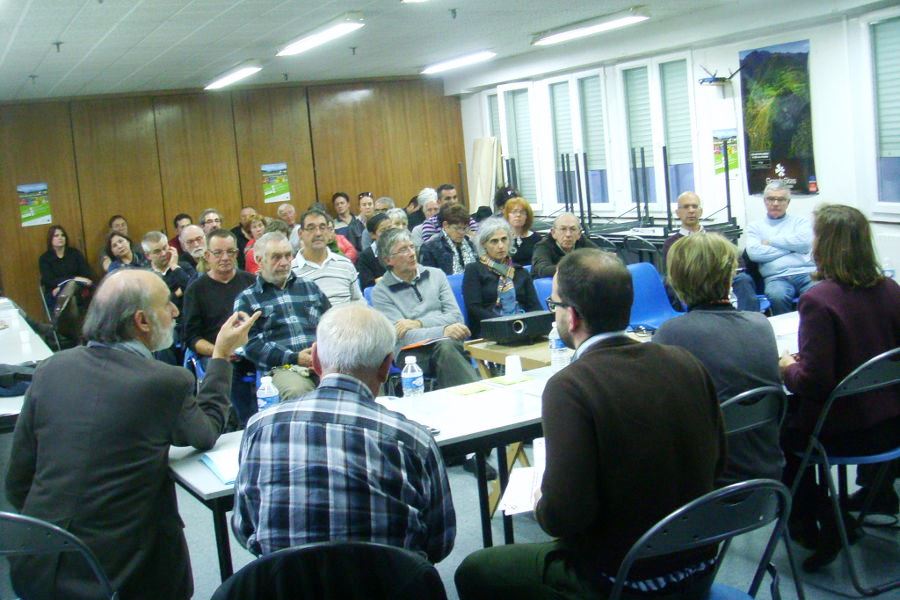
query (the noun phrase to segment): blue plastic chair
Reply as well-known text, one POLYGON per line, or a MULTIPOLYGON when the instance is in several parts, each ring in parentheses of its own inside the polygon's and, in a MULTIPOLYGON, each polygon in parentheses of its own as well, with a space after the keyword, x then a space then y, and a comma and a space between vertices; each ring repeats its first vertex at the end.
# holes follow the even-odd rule
POLYGON ((373 306, 372 297, 374 286, 370 286, 363 290, 363 295, 365 300, 369 306, 373 306))
POLYGON ((447 275, 448 282, 454 294, 458 306, 463 318, 463 322, 469 327, 469 323, 468 312, 466 307, 462 289, 463 283, 463 274, 447 275))
POLYGON ((535 291, 540 304, 543 310, 548 310, 547 301, 546 303, 547 298, 551 296, 552 290, 552 277, 545 277, 543 278, 538 278, 533 280, 535 291))
MULTIPOLYGON (((644 327, 654 330, 659 328, 666 321, 681 314, 673 309, 670 303, 658 271, 651 263, 634 263, 626 266, 632 275, 634 295, 630 318, 630 324, 632 328, 644 327)), ((597 302, 602 302, 603 298, 598 298, 597 302)))

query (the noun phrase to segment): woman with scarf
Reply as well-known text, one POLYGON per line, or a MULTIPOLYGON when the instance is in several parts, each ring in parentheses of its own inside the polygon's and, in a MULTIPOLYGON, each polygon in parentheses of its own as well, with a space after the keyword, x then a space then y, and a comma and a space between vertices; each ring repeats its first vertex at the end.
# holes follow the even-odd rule
POLYGON ((512 262, 509 254, 510 242, 513 237, 509 224, 501 217, 492 217, 482 222, 479 228, 479 244, 485 253, 477 261, 466 266, 463 278, 463 294, 469 317, 469 325, 473 337, 479 337, 481 320, 541 309, 530 274, 521 266, 512 262))

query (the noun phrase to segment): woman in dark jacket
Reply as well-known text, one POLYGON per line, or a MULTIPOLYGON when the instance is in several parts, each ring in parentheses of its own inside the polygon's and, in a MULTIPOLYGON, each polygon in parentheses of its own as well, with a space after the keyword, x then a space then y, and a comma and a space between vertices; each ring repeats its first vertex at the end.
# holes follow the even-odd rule
POLYGON ((120 268, 149 268, 150 264, 141 252, 134 252, 132 241, 129 237, 123 234, 115 232, 111 232, 107 237, 106 246, 106 254, 110 257, 112 261, 109 266, 108 273, 111 273, 120 268))
POLYGON ((466 266, 463 278, 463 294, 469 317, 469 324, 473 337, 479 337, 481 320, 541 309, 530 274, 521 266, 513 263, 509 255, 509 250, 512 233, 508 223, 503 218, 495 217, 483 221, 479 228, 479 243, 485 253, 479 260, 466 266))
POLYGON ((474 245, 467 235, 470 217, 465 208, 458 204, 448 204, 441 208, 438 214, 438 222, 443 228, 420 247, 419 264, 442 269, 447 275, 459 274, 463 273, 467 265, 478 261, 478 253, 474 245))
POLYGON ((61 225, 54 225, 49 228, 47 236, 47 250, 39 259, 39 266, 42 286, 48 306, 51 310, 54 306, 56 297, 60 290, 60 286, 67 280, 74 280, 85 286, 91 286, 94 276, 82 253, 68 244, 68 235, 61 225))

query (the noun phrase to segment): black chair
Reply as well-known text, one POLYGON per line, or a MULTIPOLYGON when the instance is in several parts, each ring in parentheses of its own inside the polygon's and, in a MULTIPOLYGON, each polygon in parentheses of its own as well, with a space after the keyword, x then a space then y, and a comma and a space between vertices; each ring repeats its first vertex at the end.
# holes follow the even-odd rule
POLYGON ((42 520, 28 516, 5 512, 0 512, 0 556, 11 556, 53 554, 72 552, 81 554, 97 579, 104 598, 114 600, 118 597, 97 559, 89 548, 74 535, 57 526, 42 520))
POLYGON ((632 253, 636 255, 638 262, 651 262, 659 273, 665 273, 665 265, 661 265, 661 256, 660 249, 650 241, 640 236, 629 234, 623 238, 623 251, 627 253, 632 253))
POLYGON ((663 519, 647 531, 631 548, 625 556, 617 573, 609 600, 619 600, 632 565, 638 560, 673 554, 722 543, 717 553, 716 572, 721 565, 732 538, 776 522, 747 593, 719 584, 714 583, 706 600, 754 598, 767 570, 773 574, 772 588, 773 598, 778 595, 778 578, 770 560, 778 540, 783 535, 791 502, 787 488, 779 482, 766 479, 757 479, 731 485, 711 492, 690 502, 663 519))
POLYGON ((51 324, 52 330, 52 336, 58 351, 62 350, 61 344, 55 327, 53 324, 53 314, 49 307, 48 300, 47 302, 48 296, 43 285, 39 283, 39 294, 41 298, 44 311, 44 315, 47 321, 51 324))
POLYGON ((350 600, 355 599, 378 600, 446 600, 446 593, 439 575, 432 564, 420 554, 397 547, 367 542, 327 542, 309 544, 282 550, 259 558, 241 569, 220 585, 210 600, 266 599, 275 600, 285 599, 350 600))
MULTIPOLYGON (((872 587, 863 587, 854 560, 849 550, 850 546, 841 507, 847 503, 847 465, 882 464, 871 489, 876 491, 880 488, 891 462, 900 458, 900 447, 879 454, 851 456, 828 454, 819 437, 833 403, 839 399, 900 384, 900 348, 895 348, 870 359, 849 373, 834 389, 826 400, 802 457, 798 472, 791 490, 792 494, 796 492, 805 469, 811 464, 818 465, 821 479, 826 482, 843 551, 844 562, 850 574, 853 587, 859 593, 865 596, 872 596, 900 587, 900 577, 872 587), (840 491, 836 490, 831 471, 831 466, 838 466, 840 491)), ((871 502, 871 496, 864 503, 858 522, 864 524, 866 512, 871 502)))
POLYGON ((612 252, 618 254, 619 249, 616 243, 604 236, 600 235, 593 235, 588 238, 597 245, 600 249, 612 252))

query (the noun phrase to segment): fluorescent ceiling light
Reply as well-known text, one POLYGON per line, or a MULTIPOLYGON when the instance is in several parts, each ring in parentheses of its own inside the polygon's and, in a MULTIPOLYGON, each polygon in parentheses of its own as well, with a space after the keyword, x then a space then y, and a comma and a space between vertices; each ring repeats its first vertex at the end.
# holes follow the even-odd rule
POLYGON ((234 83, 252 75, 260 71, 263 67, 253 64, 245 64, 227 72, 206 86, 204 90, 214 90, 219 89, 234 83))
POLYGON ((280 50, 276 56, 287 56, 299 54, 345 35, 360 28, 365 25, 362 13, 348 13, 342 17, 331 22, 292 42, 280 50))
POLYGON ((630 9, 598 18, 584 21, 538 34, 531 44, 540 46, 556 44, 608 31, 641 22, 650 18, 648 12, 641 7, 635 7, 630 9))
POLYGON ((426 67, 421 74, 433 74, 474 64, 490 60, 496 56, 496 53, 488 51, 483 51, 468 55, 458 58, 442 62, 426 67))
POLYGON ((409 4, 418 3, 423 3, 429 1, 427 0, 401 0, 401 3, 411 3, 409 4))

